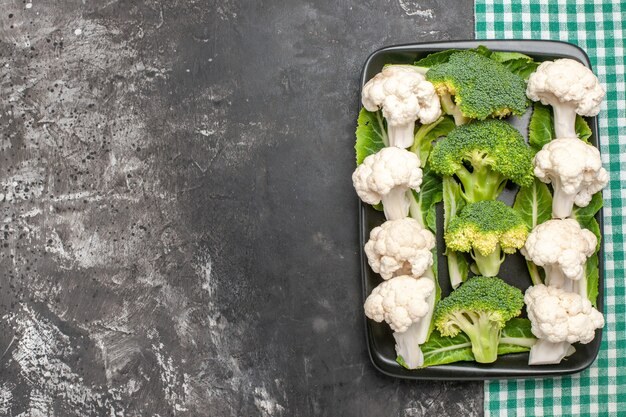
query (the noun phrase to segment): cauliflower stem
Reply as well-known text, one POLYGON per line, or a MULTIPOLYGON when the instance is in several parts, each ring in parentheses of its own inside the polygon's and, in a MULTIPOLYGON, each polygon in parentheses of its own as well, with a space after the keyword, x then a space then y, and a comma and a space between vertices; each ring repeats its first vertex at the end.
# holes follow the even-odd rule
POLYGON ((554 218, 567 218, 571 216, 576 196, 576 194, 566 193, 559 177, 557 177, 552 179, 552 185, 554 193, 553 198, 552 213, 554 218))
POLYGON ((563 342, 552 343, 544 339, 540 339, 531 347, 528 365, 537 365, 558 364, 566 357, 571 355, 575 352, 575 348, 569 343, 565 341, 563 342))
POLYGON ((388 124, 388 130, 389 146, 394 146, 400 148, 407 148, 413 145, 414 139, 414 133, 415 121, 407 124, 400 124, 394 125, 388 124))
POLYGON ((401 357, 409 369, 415 369, 421 367, 424 363, 424 357, 420 347, 419 334, 423 326, 421 323, 426 321, 424 317, 423 319, 412 325, 404 332, 394 332, 393 334, 396 344, 395 348, 397 355, 401 357))
POLYGON ((575 123, 577 114, 576 111, 576 106, 571 103, 561 103, 556 98, 548 104, 552 105, 554 116, 554 123, 555 133, 557 138, 575 138, 578 136, 575 129, 575 123))
MULTIPOLYGON (((415 330, 417 343, 420 345, 424 344, 428 340, 431 329, 432 319, 434 312, 437 295, 437 290, 435 290, 426 299, 429 309, 425 316, 417 323, 413 326, 418 328, 415 330)), ((427 270, 422 277, 424 279, 430 279, 437 289, 437 283, 432 266, 427 270)))
POLYGON ((544 266, 544 270, 546 273, 546 285, 547 285, 563 289, 564 291, 577 293, 586 298, 587 296, 587 291, 586 278, 584 272, 584 268, 577 279, 571 279, 566 276, 558 265, 550 264, 544 266))
POLYGON ((384 195, 381 199, 385 216, 389 220, 399 220, 405 218, 409 212, 410 200, 410 191, 405 187, 398 186, 392 189, 388 194, 384 195))

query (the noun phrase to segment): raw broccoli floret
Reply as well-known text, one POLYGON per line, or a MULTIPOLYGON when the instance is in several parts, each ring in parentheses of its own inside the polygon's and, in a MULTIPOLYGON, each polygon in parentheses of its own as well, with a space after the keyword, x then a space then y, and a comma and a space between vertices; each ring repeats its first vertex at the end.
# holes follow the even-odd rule
POLYGON ((462 332, 468 336, 472 345, 472 351, 477 362, 484 363, 492 363, 497 359, 498 347, 502 330, 507 322, 520 314, 524 299, 520 290, 507 284, 497 277, 485 277, 478 276, 469 279, 447 297, 440 301, 435 310, 435 325, 442 335, 453 337, 462 332))
POLYGON ((469 204, 462 210, 459 216, 453 219, 449 225, 445 234, 446 247, 454 251, 469 252, 475 261, 479 273, 484 276, 493 277, 497 275, 501 264, 505 258, 505 254, 510 254, 523 247, 529 232, 528 227, 518 212, 500 201, 488 200, 469 204))
POLYGON ((444 176, 455 176, 461 181, 463 197, 469 202, 496 199, 505 187, 507 180, 511 180, 521 186, 529 186, 533 181, 532 152, 525 142, 522 136, 514 127, 507 123, 499 120, 487 120, 456 127, 447 137, 437 142, 430 156, 430 166, 433 171, 444 176))
POLYGON ((469 51, 461 51, 451 55, 448 62, 436 65, 429 69, 425 77, 432 83, 440 96, 443 108, 446 113, 453 115, 457 124, 464 124, 470 119, 484 120, 489 117, 504 117, 510 114, 520 115, 524 114, 529 103, 526 94, 526 84, 523 78, 513 73, 502 64, 475 52, 469 51))

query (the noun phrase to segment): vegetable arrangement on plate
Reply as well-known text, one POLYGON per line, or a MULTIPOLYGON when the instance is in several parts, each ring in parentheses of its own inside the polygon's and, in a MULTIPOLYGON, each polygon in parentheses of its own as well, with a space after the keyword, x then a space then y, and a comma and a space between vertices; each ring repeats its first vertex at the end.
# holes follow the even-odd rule
POLYGON ((377 322, 387 322, 394 335, 398 363, 409 370, 461 361, 495 362, 500 355, 530 351, 528 365, 558 364, 574 352, 576 343, 587 344, 604 325, 603 315, 594 307, 598 293, 600 228, 595 218, 602 205, 601 191, 609 182, 597 149, 587 142, 592 132, 582 116, 597 116, 605 93, 596 76, 582 64, 569 58, 539 63, 522 53, 491 51, 482 46, 472 50, 450 50, 434 53, 410 65, 388 65, 364 85, 355 144, 357 167, 351 178, 360 200, 383 212, 387 221, 372 229, 364 250, 372 270, 383 280, 367 298, 364 307, 366 316, 377 322), (530 278, 527 288, 513 287, 499 271, 507 256, 519 251, 526 259, 530 278), (436 222, 435 207, 441 203, 444 209, 443 232, 449 277, 440 277, 437 272, 436 222), (504 118, 523 115, 533 101, 527 139, 504 118), (520 187, 511 207, 498 199, 507 185, 520 187), (449 279, 454 290, 442 300, 439 279, 449 279), (521 317, 524 306, 528 318, 521 317))

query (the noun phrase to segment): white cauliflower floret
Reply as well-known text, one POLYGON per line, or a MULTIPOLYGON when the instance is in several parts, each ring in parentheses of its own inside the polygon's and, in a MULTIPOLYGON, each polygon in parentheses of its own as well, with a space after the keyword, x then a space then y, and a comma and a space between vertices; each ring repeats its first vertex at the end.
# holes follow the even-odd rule
POLYGON ((529 98, 534 101, 540 101, 545 105, 553 106, 555 131, 557 138, 576 137, 575 126, 576 113, 585 116, 594 116, 598 114, 605 91, 592 71, 577 61, 570 59, 560 59, 553 61, 543 62, 529 78, 526 93, 529 98))
POLYGON ((376 322, 386 321, 394 332, 394 336, 396 343, 396 352, 402 358, 409 368, 413 369, 423 365, 423 355, 419 345, 425 341, 420 335, 422 321, 430 315, 431 307, 428 300, 435 290, 434 282, 428 278, 416 279, 410 276, 398 276, 382 283, 376 287, 368 297, 364 305, 365 315, 376 322))
POLYGON ((422 227, 417 220, 408 217, 400 220, 390 220, 375 228, 371 231, 369 240, 364 248, 369 264, 374 272, 379 273, 384 280, 392 278, 394 274, 411 275, 417 278, 421 277, 433 263, 432 249, 435 245, 435 237, 430 231, 422 227))
POLYGON ((586 229, 582 229, 577 221, 573 219, 559 219, 547 221, 535 227, 529 235, 524 246, 520 251, 525 258, 537 265, 543 267, 546 273, 546 285, 562 288, 568 291, 574 291, 586 296, 587 289, 585 273, 585 264, 588 258, 595 253, 597 242, 596 236, 590 231, 586 229))
POLYGON ((581 208, 588 205, 593 195, 603 189, 607 184, 609 179, 607 171, 603 168, 599 152, 595 147, 575 138, 562 138, 547 142, 534 158, 534 174, 543 182, 552 184, 554 190, 553 207, 553 218, 565 218, 571 215, 574 203, 581 208))
POLYGON ((415 67, 407 65, 392 65, 386 67, 379 73, 366 83, 362 90, 362 103, 366 110, 374 112, 382 109, 383 115, 387 121, 389 140, 389 145, 404 148, 410 147, 413 143, 415 122, 418 118, 424 124, 432 123, 440 117, 441 111, 439 99, 432 84, 426 80, 424 75, 419 72, 415 67))
POLYGON ((353 183, 358 195, 365 203, 375 205, 382 201, 386 218, 391 221, 407 217, 411 200, 407 194, 411 188, 418 192, 422 181, 422 172, 419 159, 415 154, 404 149, 394 147, 382 148, 379 152, 365 158, 362 164, 357 167, 352 176, 353 183))
POLYGON ((595 336, 595 330, 604 327, 604 319, 601 313, 595 309, 587 298, 575 293, 565 291, 559 288, 542 285, 535 285, 526 291, 524 300, 526 304, 528 316, 532 325, 532 332, 539 340, 531 350, 529 361, 530 365, 558 363, 572 351, 571 344, 578 342, 586 344, 592 341, 595 336))
POLYGON ((399 276, 383 282, 375 288, 367 299, 364 306, 366 316, 378 322, 386 321, 393 330, 400 333, 406 332, 408 328, 428 313, 428 304, 426 301, 427 297, 434 291, 434 283, 428 279, 417 279, 410 276, 399 276))

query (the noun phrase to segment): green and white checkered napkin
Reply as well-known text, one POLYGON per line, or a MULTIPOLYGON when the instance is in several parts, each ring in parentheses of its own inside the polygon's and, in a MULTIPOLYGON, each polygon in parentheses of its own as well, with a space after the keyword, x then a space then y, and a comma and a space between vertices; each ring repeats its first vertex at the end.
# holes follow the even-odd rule
POLYGON ((626 180, 626 119, 624 35, 626 31, 626 0, 557 0, 475 0, 475 30, 477 39, 547 39, 567 41, 578 45, 588 52, 595 72, 606 87, 607 93, 599 118, 601 149, 604 164, 610 174, 610 184, 604 192, 605 206, 604 240, 605 244, 605 315, 606 321, 600 353, 592 366, 580 374, 543 380, 493 381, 485 383, 485 416, 626 416, 626 320, 624 316, 626 303, 626 288, 624 260, 624 246, 626 191, 622 185, 626 180))

